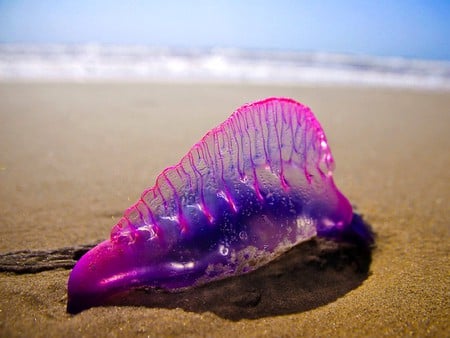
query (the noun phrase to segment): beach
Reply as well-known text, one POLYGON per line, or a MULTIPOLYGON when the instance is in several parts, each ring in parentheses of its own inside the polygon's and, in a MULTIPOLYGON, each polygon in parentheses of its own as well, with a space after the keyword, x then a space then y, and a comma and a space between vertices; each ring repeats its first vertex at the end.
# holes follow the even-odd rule
POLYGON ((450 211, 448 202, 450 195, 450 133, 450 96, 448 91, 366 87, 278 85, 274 86, 241 84, 97 82, 83 83, 35 82, 0 83, 0 254, 21 250, 45 250, 95 243, 108 238, 110 231, 125 209, 135 202, 145 188, 153 186, 157 175, 165 168, 176 163, 209 130, 223 121, 242 104, 264 98, 276 96, 290 97, 311 107, 326 133, 336 164, 334 175, 336 184, 377 235, 367 277, 357 286, 325 304, 295 313, 276 313, 253 318, 231 319, 210 311, 189 311, 182 308, 115 306, 93 308, 76 315, 66 314, 68 270, 61 269, 27 274, 0 273, 0 337, 119 336, 414 336, 448 336, 450 311, 449 293, 450 211))

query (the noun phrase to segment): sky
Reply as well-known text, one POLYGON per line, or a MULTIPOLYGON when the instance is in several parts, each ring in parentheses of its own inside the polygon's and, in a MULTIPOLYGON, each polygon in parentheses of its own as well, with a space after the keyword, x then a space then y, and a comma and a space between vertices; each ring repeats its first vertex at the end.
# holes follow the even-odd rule
POLYGON ((181 47, 219 47, 326 52, 384 56, 396 56, 412 58, 450 60, 450 0, 438 1, 395 0, 391 1, 377 0, 341 0, 303 1, 275 0, 271 1, 237 0, 135 1, 77 0, 30 0, 26 1, 12 0, 0 0, 0 43, 77 43, 130 44, 181 47))

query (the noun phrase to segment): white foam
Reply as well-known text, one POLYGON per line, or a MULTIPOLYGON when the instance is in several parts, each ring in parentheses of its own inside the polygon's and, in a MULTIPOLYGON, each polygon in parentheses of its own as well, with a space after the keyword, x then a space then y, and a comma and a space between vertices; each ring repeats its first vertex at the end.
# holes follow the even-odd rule
POLYGON ((94 44, 86 45, 0 45, 0 81, 21 80, 49 80, 82 81, 110 80, 115 81, 129 80, 148 81, 193 81, 216 82, 244 82, 268 84, 277 83, 319 85, 372 86, 450 90, 450 62, 417 60, 397 58, 381 58, 333 54, 268 51, 253 51, 233 49, 181 49, 159 48, 144 46, 106 46, 94 44))

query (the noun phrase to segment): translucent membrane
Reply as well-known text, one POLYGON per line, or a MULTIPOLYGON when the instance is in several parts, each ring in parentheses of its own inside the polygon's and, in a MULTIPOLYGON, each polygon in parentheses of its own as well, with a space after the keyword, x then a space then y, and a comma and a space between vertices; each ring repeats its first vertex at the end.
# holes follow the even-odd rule
POLYGON ((154 186, 144 191, 139 201, 124 212, 124 216, 112 230, 110 239, 100 244, 82 257, 71 273, 68 286, 68 312, 78 312, 89 307, 101 304, 110 297, 136 287, 161 288, 174 291, 203 284, 211 281, 249 272, 265 264, 299 243, 316 236, 338 237, 352 221, 352 207, 335 186, 332 176, 334 163, 324 132, 309 108, 293 100, 285 98, 270 98, 265 100, 245 105, 237 110, 224 122, 210 131, 175 165, 164 170, 158 177, 154 186))

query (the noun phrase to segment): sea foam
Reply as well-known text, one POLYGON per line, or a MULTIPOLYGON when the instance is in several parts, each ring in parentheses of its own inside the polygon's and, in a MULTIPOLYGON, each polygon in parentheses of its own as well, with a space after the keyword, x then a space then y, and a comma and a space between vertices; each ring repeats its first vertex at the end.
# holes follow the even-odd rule
POLYGON ((444 61, 417 60, 401 58, 388 58, 322 53, 314 53, 213 48, 207 49, 188 49, 161 47, 104 45, 95 44, 77 45, 12 45, 2 44, 0 48, 0 81, 32 80, 37 81, 138 81, 189 82, 222 82, 268 84, 292 84, 358 86, 413 88, 436 90, 450 90, 450 62, 444 61))

